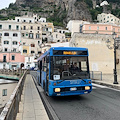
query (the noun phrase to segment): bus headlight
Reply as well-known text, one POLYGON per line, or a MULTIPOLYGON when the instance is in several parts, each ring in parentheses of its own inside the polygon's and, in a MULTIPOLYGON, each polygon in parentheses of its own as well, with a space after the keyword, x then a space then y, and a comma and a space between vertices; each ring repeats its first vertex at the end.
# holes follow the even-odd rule
POLYGON ((85 86, 85 90, 90 90, 90 87, 89 86, 85 86))
POLYGON ((55 88, 55 92, 60 92, 60 88, 55 88))

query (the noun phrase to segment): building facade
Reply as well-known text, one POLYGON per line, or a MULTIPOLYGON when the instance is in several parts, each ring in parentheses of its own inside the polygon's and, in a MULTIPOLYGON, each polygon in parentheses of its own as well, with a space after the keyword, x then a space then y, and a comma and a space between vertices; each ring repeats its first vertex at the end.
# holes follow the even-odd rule
POLYGON ((94 24, 90 23, 92 24, 84 24, 82 29, 82 33, 92 33, 101 34, 105 34, 112 35, 114 31, 117 35, 116 36, 116 37, 120 37, 120 26, 116 25, 106 24, 107 23, 99 24, 94 24))
MULTIPOLYGON (((78 33, 74 33, 73 37, 71 38, 70 45, 72 47, 81 47, 88 48, 89 52, 89 59, 90 67, 90 71, 99 72, 99 71, 102 72, 103 76, 102 75, 103 79, 113 79, 114 60, 114 46, 113 48, 114 41, 111 35, 94 34, 86 34, 78 33)), ((120 58, 120 49, 118 49, 117 52, 117 60, 116 58, 117 64, 117 70, 119 70, 120 68, 120 62, 119 64, 120 58)))
POLYGON ((22 63, 24 64, 25 60, 25 56, 23 54, 22 56, 20 52, 0 52, 0 69, 16 69, 20 68, 22 63))
POLYGON ((120 25, 120 19, 115 16, 111 14, 101 13, 102 14, 98 14, 97 19, 98 22, 101 23, 112 23, 113 24, 120 25))
POLYGON ((82 28, 84 24, 86 24, 90 23, 90 22, 79 20, 70 20, 68 23, 66 28, 71 32, 71 35, 73 35, 73 33, 77 32, 82 33, 82 28))
POLYGON ((21 37, 20 28, 20 24, 17 24, 13 21, 9 22, 11 21, 0 21, 0 30, 1 42, 1 46, 0 50, 6 52, 10 51, 19 52, 19 48, 21 37))
POLYGON ((17 84, 17 82, 8 80, 7 81, 5 80, 0 79, 0 108, 3 108, 10 98, 11 94, 12 94, 17 84))

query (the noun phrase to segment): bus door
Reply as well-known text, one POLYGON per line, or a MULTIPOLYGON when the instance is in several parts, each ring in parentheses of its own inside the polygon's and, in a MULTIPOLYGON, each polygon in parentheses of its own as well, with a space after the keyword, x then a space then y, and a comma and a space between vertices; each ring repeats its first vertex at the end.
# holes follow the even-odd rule
POLYGON ((41 84, 42 74, 42 61, 40 61, 40 83, 38 84, 41 84))
POLYGON ((48 93, 49 88, 48 90, 49 84, 49 56, 47 56, 46 61, 46 69, 47 67, 46 72, 46 90, 48 93))

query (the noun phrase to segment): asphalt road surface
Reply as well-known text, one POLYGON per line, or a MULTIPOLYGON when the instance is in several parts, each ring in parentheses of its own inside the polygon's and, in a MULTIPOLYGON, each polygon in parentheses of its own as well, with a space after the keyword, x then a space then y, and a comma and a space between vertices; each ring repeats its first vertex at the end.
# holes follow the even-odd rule
MULTIPOLYGON (((58 97, 50 97, 46 96, 46 98, 50 104, 60 120, 120 120, 120 91, 118 90, 114 90, 114 89, 99 85, 95 84, 93 84, 93 91, 89 94, 82 95, 78 96, 74 96, 58 97)), ((36 73, 34 72, 31 73, 36 76, 36 73)))

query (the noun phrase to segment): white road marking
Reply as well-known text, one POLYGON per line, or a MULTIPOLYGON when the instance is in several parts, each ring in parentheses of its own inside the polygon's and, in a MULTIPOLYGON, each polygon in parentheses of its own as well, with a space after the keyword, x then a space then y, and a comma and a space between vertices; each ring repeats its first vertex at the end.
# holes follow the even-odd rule
POLYGON ((109 88, 106 86, 104 86, 92 83, 93 86, 103 88, 109 88))
POLYGON ((96 87, 92 86, 92 89, 96 89, 96 87))
POLYGON ((120 92, 120 90, 113 88, 105 86, 100 85, 93 83, 92 82, 93 87, 92 87, 93 89, 95 85, 95 87, 105 88, 116 91, 120 92))

